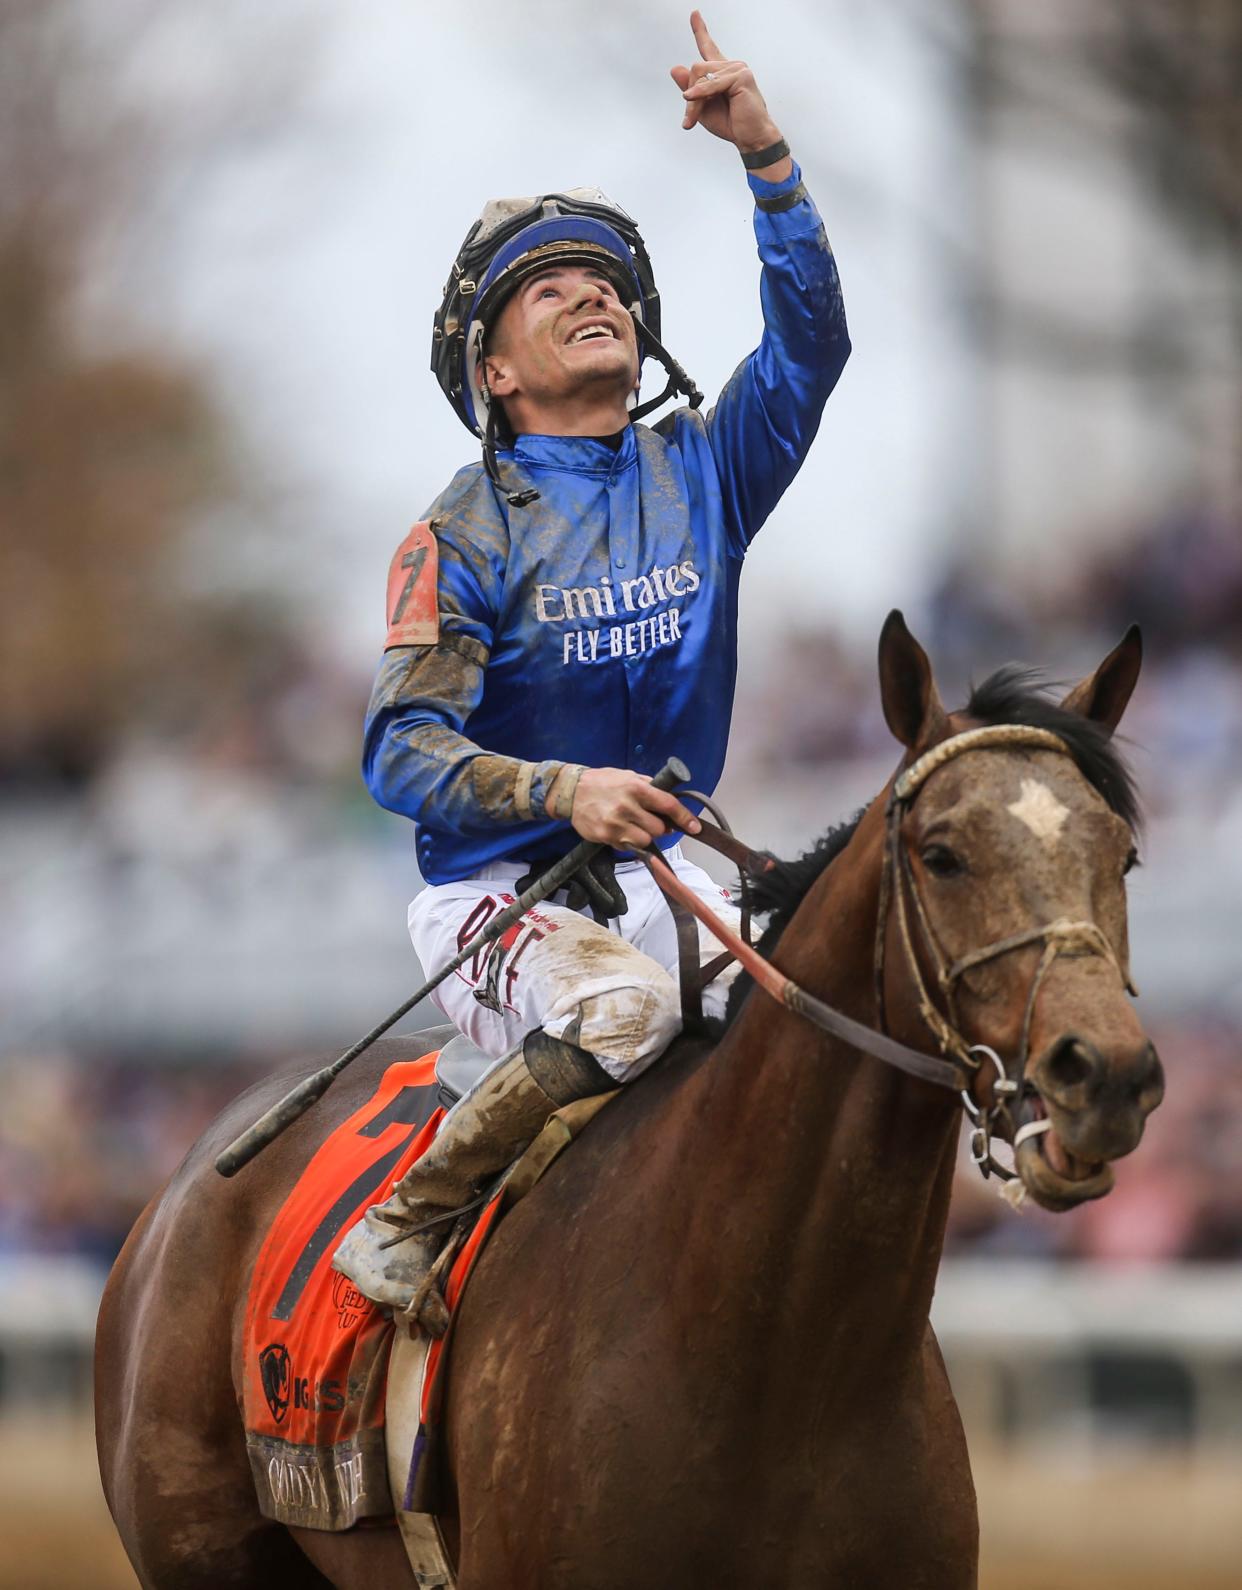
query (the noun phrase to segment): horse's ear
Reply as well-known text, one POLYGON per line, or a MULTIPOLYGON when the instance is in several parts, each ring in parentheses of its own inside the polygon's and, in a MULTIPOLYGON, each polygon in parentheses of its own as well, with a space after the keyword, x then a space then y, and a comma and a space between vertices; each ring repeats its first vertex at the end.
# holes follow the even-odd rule
POLYGON ((923 649, 908 630, 901 611, 894 609, 885 621, 879 643, 879 675, 884 715, 890 730, 899 741, 911 749, 922 748, 942 738, 947 729, 947 718, 935 684, 930 663, 923 649))
POLYGON ((1064 709, 1081 714, 1105 727, 1110 734, 1117 728, 1137 682, 1142 662, 1142 647, 1141 634, 1137 625, 1131 625, 1120 643, 1112 650, 1095 671, 1072 688, 1062 702, 1064 709))

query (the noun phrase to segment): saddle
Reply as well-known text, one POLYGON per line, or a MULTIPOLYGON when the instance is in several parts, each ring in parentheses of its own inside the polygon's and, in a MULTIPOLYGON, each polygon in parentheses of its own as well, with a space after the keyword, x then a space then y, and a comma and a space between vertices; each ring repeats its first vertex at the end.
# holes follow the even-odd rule
MULTIPOLYGON (((450 1025, 417 1034, 426 1053, 388 1066, 370 1097, 326 1139, 294 1186, 264 1239, 249 1286, 243 1330, 244 1373, 242 1396, 246 1442, 261 1513, 282 1523, 330 1531, 344 1530, 367 1518, 390 1518, 395 1510, 385 1446, 386 1394, 394 1321, 330 1266, 339 1237, 427 1150, 448 1108, 493 1061, 450 1025)), ((470 1270, 501 1210, 524 1196, 590 1117, 616 1094, 582 1100, 557 1114, 490 1196, 464 1216, 453 1233, 442 1283, 450 1309, 456 1305, 470 1270)), ((434 1441, 439 1369, 449 1337, 424 1347, 418 1420, 425 1425, 416 1458, 434 1441)), ((436 1465, 413 1463, 407 1444, 398 1476, 409 1506, 429 1510, 436 1465)))
POLYGON ((485 1071, 494 1063, 494 1059, 453 1026, 444 1029, 452 1035, 444 1043, 435 1060, 435 1073, 440 1104, 446 1112, 479 1081, 485 1071))

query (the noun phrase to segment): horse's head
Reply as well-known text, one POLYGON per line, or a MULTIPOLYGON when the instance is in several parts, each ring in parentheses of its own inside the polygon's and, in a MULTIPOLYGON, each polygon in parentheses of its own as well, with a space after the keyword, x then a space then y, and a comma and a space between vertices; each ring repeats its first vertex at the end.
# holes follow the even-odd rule
POLYGON ((1033 688, 1031 676, 1005 669, 975 691, 965 712, 949 714, 942 707, 927 657, 896 612, 884 626, 880 644, 881 690, 886 721, 908 752, 889 795, 885 924, 881 928, 878 968, 890 1020, 912 1033, 930 1027, 945 1047, 979 1067, 972 1090, 977 1107, 999 1107, 997 1128, 1016 1145, 1017 1169, 1027 1190, 1042 1206, 1059 1211, 1107 1193, 1114 1179, 1109 1163, 1133 1150, 1163 1093, 1163 1068, 1131 1005, 1124 876, 1135 862, 1136 805, 1130 777, 1111 739, 1137 681, 1142 651, 1137 628, 1057 705, 1033 688))

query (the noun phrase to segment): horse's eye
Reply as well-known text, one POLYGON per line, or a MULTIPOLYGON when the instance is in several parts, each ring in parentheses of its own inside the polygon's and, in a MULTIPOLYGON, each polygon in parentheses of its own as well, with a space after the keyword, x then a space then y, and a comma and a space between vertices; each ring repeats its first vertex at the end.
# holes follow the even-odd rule
POLYGON ((964 863, 953 851, 943 844, 933 843, 924 848, 920 855, 925 869, 934 876, 940 878, 949 878, 959 875, 965 871, 964 863))
POLYGON ((1142 865, 1136 848, 1131 848, 1125 860, 1122 873, 1123 877, 1127 875, 1136 867, 1142 865))

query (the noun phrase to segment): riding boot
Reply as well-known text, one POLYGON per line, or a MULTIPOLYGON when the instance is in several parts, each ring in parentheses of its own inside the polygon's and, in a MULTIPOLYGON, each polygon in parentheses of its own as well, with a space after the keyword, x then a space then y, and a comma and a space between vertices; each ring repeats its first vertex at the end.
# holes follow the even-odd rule
MULTIPOLYGON (((609 1091, 618 1085, 587 1051, 536 1028, 514 1049, 495 1063, 448 1112, 432 1145, 393 1188, 387 1202, 374 1206, 351 1228, 335 1252, 332 1264, 372 1300, 397 1310, 408 1310, 453 1227, 452 1214, 472 1201, 487 1182, 507 1166, 527 1147, 554 1111, 577 1099, 609 1091)), ((442 1304, 428 1296, 431 1307, 424 1320, 434 1335, 437 1315, 442 1326, 446 1321, 442 1304)))

